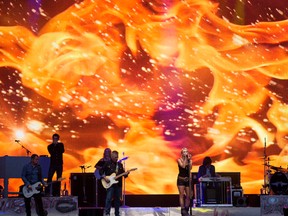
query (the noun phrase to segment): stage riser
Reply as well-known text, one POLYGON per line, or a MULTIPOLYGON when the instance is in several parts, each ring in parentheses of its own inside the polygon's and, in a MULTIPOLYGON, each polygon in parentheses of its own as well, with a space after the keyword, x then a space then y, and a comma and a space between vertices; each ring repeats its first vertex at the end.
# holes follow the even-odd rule
MULTIPOLYGON (((48 211, 48 215, 59 216, 67 215, 72 216, 78 216, 78 197, 67 196, 67 197, 42 197, 44 209, 48 211)), ((25 209, 24 198, 2 198, 0 203, 0 215, 7 215, 11 216, 18 215, 25 215, 25 209)), ((32 215, 36 215, 34 199, 32 197, 31 202, 31 207, 32 215)))

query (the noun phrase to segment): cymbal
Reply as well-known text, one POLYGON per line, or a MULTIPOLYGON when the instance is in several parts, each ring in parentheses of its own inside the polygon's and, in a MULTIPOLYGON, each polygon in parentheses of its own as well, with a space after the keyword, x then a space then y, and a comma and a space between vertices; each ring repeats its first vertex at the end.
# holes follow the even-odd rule
POLYGON ((267 161, 274 161, 276 159, 272 159, 268 157, 264 158, 266 157, 260 157, 260 159, 265 159, 267 161))
POLYGON ((273 170, 278 171, 284 172, 288 172, 288 169, 287 169, 280 167, 282 166, 278 167, 268 164, 261 164, 268 167, 273 170))
POLYGON ((284 168, 280 167, 272 166, 270 168, 276 171, 285 172, 287 172, 288 170, 284 168))

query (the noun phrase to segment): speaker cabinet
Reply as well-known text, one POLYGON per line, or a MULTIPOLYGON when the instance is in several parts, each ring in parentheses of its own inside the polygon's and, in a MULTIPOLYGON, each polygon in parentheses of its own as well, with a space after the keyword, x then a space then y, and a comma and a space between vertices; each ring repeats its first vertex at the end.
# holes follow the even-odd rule
POLYGON ((106 194, 106 190, 103 186, 101 182, 101 180, 97 180, 96 178, 96 188, 97 186, 96 191, 97 191, 96 196, 96 207, 105 207, 106 194))
POLYGON ((247 207, 247 202, 246 197, 238 197, 236 201, 236 205, 234 206, 239 207, 247 207))
POLYGON ((94 175, 94 173, 71 173, 70 175, 71 195, 74 196, 78 196, 78 205, 81 206, 95 206, 96 202, 96 179, 94 175))

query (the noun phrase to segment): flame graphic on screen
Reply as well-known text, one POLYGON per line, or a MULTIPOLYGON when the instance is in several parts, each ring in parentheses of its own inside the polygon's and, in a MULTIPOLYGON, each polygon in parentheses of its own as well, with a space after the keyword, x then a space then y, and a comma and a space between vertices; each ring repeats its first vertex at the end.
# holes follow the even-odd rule
MULTIPOLYGON (((288 21, 270 22, 260 22, 253 25, 242 26, 230 23, 216 15, 217 5, 205 0, 169 1, 116 1, 100 1, 84 0, 54 17, 43 27, 38 35, 21 26, 0 27, 0 66, 16 68, 20 73, 22 84, 52 103, 52 109, 59 110, 69 107, 79 119, 85 120, 88 116, 108 116, 118 127, 126 127, 125 135, 120 145, 110 133, 104 134, 108 145, 76 150, 77 155, 83 155, 85 163, 94 164, 101 156, 104 148, 108 146, 128 155, 127 168, 138 168, 127 180, 127 193, 177 193, 176 183, 177 169, 176 160, 183 146, 188 147, 193 154, 194 172, 206 155, 213 156, 217 171, 241 171, 242 186, 249 193, 258 193, 263 181, 263 162, 261 158, 265 139, 269 141, 268 145, 276 143, 281 150, 279 154, 274 154, 277 165, 286 166, 287 162, 280 164, 286 154, 288 120, 287 98, 278 97, 266 87, 275 84, 273 79, 284 80, 288 78, 288 60, 287 55, 288 21), (185 129, 190 136, 181 136, 177 139, 170 140, 166 138, 185 129), (264 113, 264 119, 273 125, 272 130, 257 118, 259 113, 264 113), (175 126, 170 130, 167 126, 167 122, 175 126), (195 83, 203 87, 195 90, 195 83), (197 90, 198 94, 189 94, 197 90), (259 186, 255 190, 255 183, 259 186)), ((82 161, 67 150, 65 156, 65 173, 75 172, 82 161)), ((43 152, 47 143, 38 140, 42 145, 36 150, 43 152)), ((31 134, 31 140, 36 138, 31 134)))

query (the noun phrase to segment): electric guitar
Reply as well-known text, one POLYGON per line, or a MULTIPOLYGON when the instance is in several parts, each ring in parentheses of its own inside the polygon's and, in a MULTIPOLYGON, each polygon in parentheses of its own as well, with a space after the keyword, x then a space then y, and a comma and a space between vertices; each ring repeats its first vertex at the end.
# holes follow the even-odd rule
POLYGON ((116 174, 114 173, 109 176, 107 176, 105 177, 109 179, 109 182, 105 182, 107 181, 103 178, 101 180, 103 187, 106 189, 110 188, 113 184, 118 183, 117 179, 123 176, 124 175, 128 174, 128 172, 134 171, 138 169, 136 168, 132 168, 134 169, 131 169, 123 173, 116 176, 116 174))
MULTIPOLYGON (((42 188, 43 188, 43 184, 39 181, 40 182, 37 182, 32 185, 31 184, 31 189, 27 187, 27 185, 24 186, 22 190, 22 194, 23 192, 24 197, 29 198, 33 196, 35 194, 40 193, 42 188)), ((54 181, 47 183, 47 185, 54 184, 52 183, 58 182, 66 179, 64 178, 60 178, 56 181, 54 181)))

